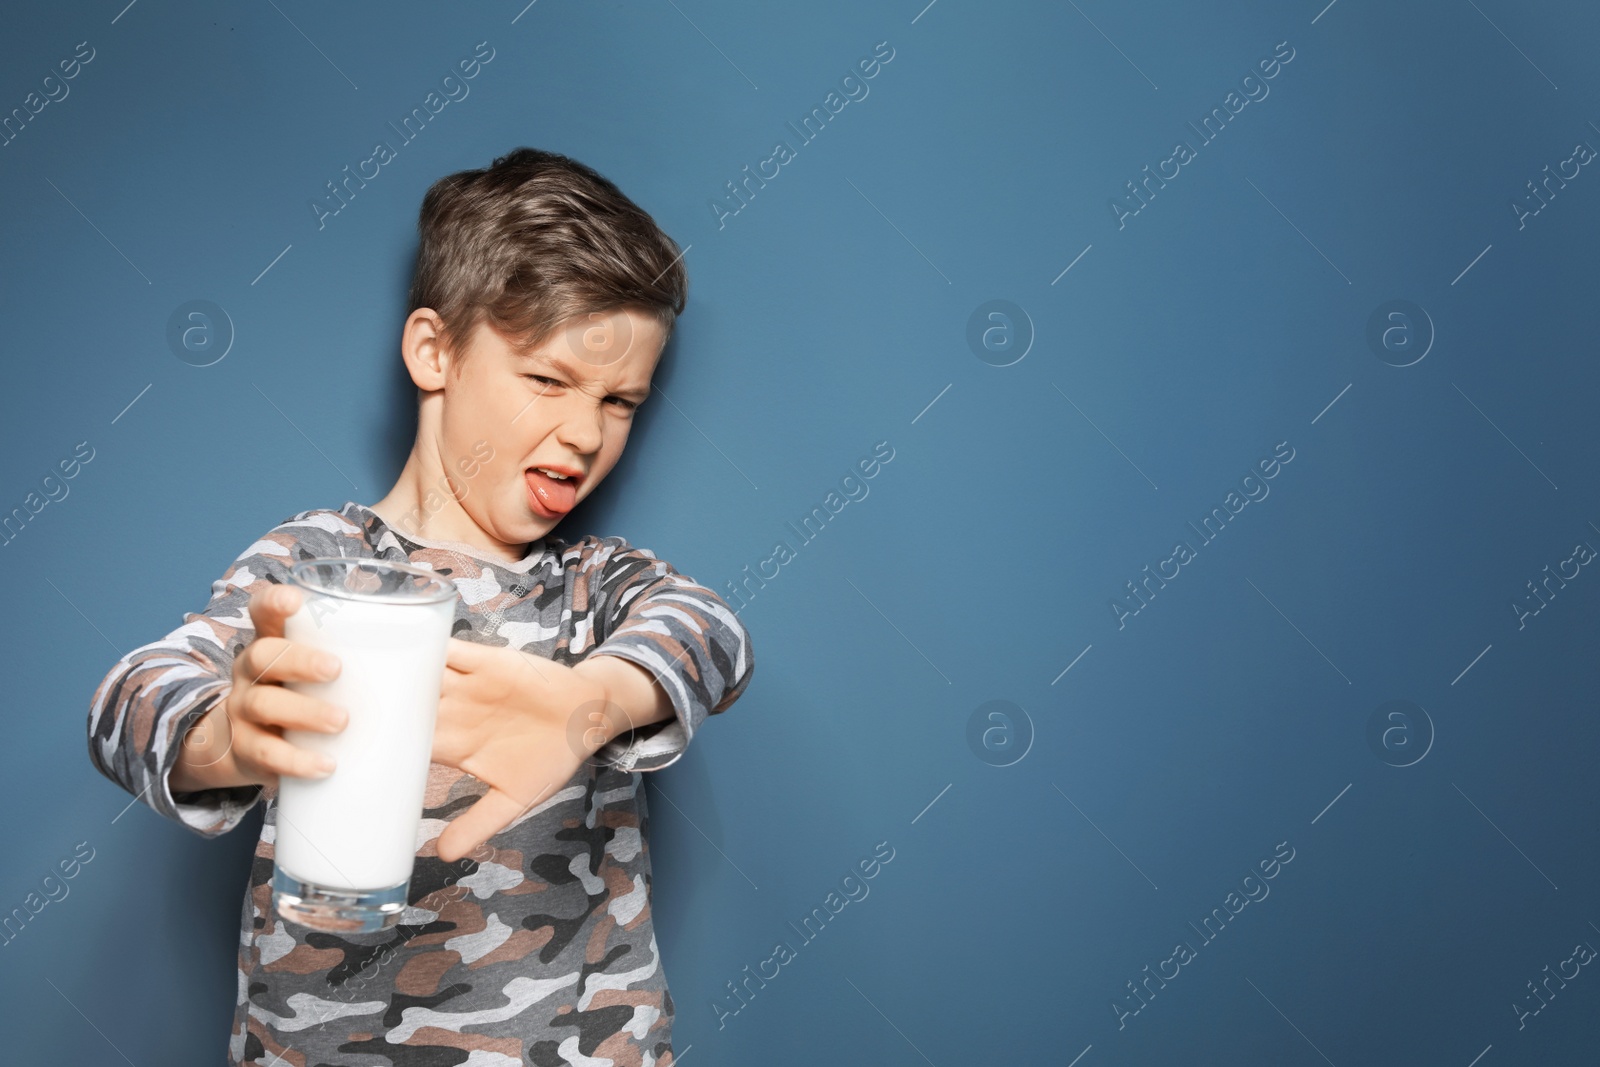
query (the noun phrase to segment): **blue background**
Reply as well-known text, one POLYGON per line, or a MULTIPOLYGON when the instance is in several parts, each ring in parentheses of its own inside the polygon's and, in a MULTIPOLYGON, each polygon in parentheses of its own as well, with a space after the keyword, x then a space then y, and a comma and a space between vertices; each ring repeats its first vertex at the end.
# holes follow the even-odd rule
POLYGON ((1513 607, 1582 540, 1598 547, 1594 262, 1600 183, 1591 164, 1519 226, 1528 183, 1600 138, 1595 9, 1573 2, 1107 4, 588 2, 381 5, 113 3, 9 10, 0 111, 10 111, 85 39, 95 57, 0 155, 8 361, 0 406, 0 512, 16 507, 84 440, 95 457, 0 553, 7 736, 0 910, 10 910, 81 840, 96 857, 0 954, 0 1019, 17 1062, 220 1063, 233 1007, 237 917, 258 819, 213 842, 164 821, 96 773, 86 755, 87 700, 117 656, 176 627, 245 545, 296 510, 378 500, 399 472, 414 426, 397 350, 421 196, 432 181, 524 144, 565 152, 607 174, 687 248, 691 299, 620 468, 557 532, 621 534, 722 593, 884 440, 895 458, 742 609, 759 661, 751 688, 651 787, 657 927, 677 1009, 675 1047, 694 1064, 1532 1064, 1595 1063, 1600 978, 1587 966, 1538 1015, 1527 985, 1600 936, 1595 641, 1600 581, 1586 566, 1534 616, 1513 607), (496 53, 469 88, 320 229, 310 203, 483 40, 496 53), (885 840, 895 859, 736 1015, 728 988, 885 840), (234 335, 224 359, 195 368, 167 343, 168 318, 192 299, 221 305, 234 335), (788 130, 883 40, 895 55, 809 145, 788 130), (1189 531, 1283 441, 1295 456, 1209 545, 1189 531), (1284 841, 1294 856, 1210 945, 1191 930, 1284 841), (1285 40, 1295 55, 1209 145, 1196 124, 1285 40), (720 226, 711 201, 783 138, 796 157, 720 226), (1197 155, 1120 227, 1110 203, 1182 139, 1197 155), (1121 625, 1112 603, 1181 539, 1197 556, 1121 625), (1127 988, 1183 939, 1198 955, 1144 1005, 1127 988), (1385 347, 1367 342, 1369 318, 1397 299, 1421 306, 1385 347), (1016 305, 989 341, 969 345, 969 320, 992 299, 1016 305))

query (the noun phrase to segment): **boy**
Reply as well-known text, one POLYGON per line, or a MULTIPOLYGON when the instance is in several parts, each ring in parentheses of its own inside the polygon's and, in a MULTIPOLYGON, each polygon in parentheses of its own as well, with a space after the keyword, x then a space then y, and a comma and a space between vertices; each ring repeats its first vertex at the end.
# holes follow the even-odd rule
POLYGON ((420 248, 401 350, 419 397, 416 443, 396 485, 379 503, 300 512, 255 541, 213 587, 209 606, 163 639, 126 654, 95 691, 89 718, 90 758, 103 773, 164 815, 208 838, 229 831, 265 796, 264 823, 243 905, 230 1064, 367 1065, 671 1064, 673 1008, 651 923, 647 811, 640 773, 674 763, 707 715, 722 712, 744 692, 754 668, 749 633, 719 596, 617 536, 563 541, 549 531, 614 468, 686 292, 678 247, 607 179, 568 157, 521 147, 486 168, 441 178, 423 198, 420 248), (281 686, 336 676, 338 662, 283 639, 283 621, 301 602, 287 569, 303 557, 366 556, 431 567, 452 579, 460 593, 440 707, 409 907, 396 927, 373 934, 329 934, 281 920, 271 902, 278 776, 320 776, 330 769, 280 731, 342 729, 343 710, 281 686))

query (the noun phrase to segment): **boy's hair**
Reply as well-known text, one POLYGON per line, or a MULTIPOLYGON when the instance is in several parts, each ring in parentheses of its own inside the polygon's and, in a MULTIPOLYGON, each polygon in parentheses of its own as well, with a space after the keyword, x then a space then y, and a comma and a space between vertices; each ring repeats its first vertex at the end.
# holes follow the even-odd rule
POLYGON ((685 304, 687 279, 678 247, 643 210, 597 171, 564 155, 521 146, 495 160, 489 168, 462 171, 437 180, 425 194, 418 221, 420 243, 407 312, 430 307, 442 318, 441 341, 448 351, 461 354, 478 323, 486 321, 518 346, 537 347, 575 315, 630 309, 655 317, 668 337, 685 304))

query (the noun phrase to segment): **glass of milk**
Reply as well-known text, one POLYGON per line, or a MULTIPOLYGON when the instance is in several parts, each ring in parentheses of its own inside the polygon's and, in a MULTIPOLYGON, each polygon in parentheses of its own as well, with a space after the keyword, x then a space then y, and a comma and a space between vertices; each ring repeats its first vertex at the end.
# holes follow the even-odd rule
POLYGON ((291 582, 302 591, 302 607, 285 620, 287 640, 336 655, 343 665, 339 677, 326 683, 284 682, 286 688, 340 705, 349 712, 346 726, 338 733, 285 729, 289 743, 333 758, 336 770, 322 779, 279 776, 272 899, 280 917, 317 929, 350 933, 378 931, 393 926, 407 907, 443 672, 458 595, 453 583, 428 569, 365 557, 303 559, 291 568, 291 582))

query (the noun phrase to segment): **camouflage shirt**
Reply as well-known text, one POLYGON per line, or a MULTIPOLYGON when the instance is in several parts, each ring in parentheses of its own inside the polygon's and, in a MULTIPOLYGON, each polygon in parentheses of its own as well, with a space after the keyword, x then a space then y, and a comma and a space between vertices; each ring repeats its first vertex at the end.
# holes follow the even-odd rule
POLYGON ((541 538, 518 564, 477 558, 468 549, 409 539, 363 505, 348 502, 341 510, 308 510, 285 521, 251 544, 212 588, 210 603, 173 632, 124 656, 96 688, 88 720, 90 756, 99 770, 155 810, 208 838, 229 831, 259 799, 267 804, 243 906, 230 1064, 507 1067, 604 1063, 634 1067, 671 1064, 674 1009, 653 931, 647 806, 641 773, 675 762, 707 716, 729 708, 748 685, 754 664, 749 634, 722 598, 621 537, 541 538), (431 764, 408 908, 397 927, 371 934, 329 934, 280 920, 271 903, 277 790, 257 786, 173 794, 167 785, 186 730, 229 689, 233 657, 254 637, 247 598, 270 583, 285 583, 290 565, 305 557, 364 556, 433 567, 460 590, 454 636, 488 645, 510 646, 569 666, 595 653, 617 655, 650 670, 669 695, 676 717, 640 727, 611 741, 562 788, 468 857, 449 865, 438 859, 435 841, 446 823, 486 792, 482 782, 460 770, 431 764))

